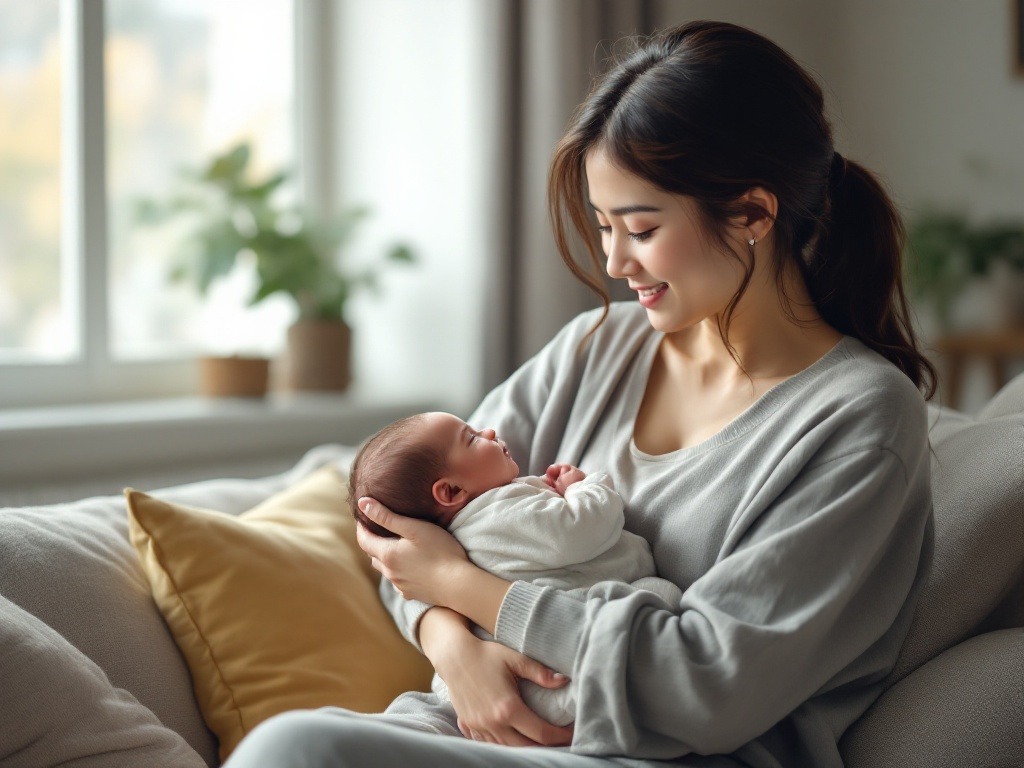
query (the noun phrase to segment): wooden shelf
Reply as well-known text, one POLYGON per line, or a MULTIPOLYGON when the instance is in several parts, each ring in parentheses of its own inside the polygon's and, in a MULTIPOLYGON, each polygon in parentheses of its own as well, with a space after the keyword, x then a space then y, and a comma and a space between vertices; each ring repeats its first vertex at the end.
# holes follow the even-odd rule
POLYGON ((942 355, 945 361, 943 381, 948 406, 959 408, 966 365, 973 359, 981 359, 989 368, 995 391, 1001 389, 1008 381, 1008 365, 1011 361, 1024 359, 1024 328, 1009 328, 989 331, 972 331, 944 335, 935 342, 935 347, 942 355))

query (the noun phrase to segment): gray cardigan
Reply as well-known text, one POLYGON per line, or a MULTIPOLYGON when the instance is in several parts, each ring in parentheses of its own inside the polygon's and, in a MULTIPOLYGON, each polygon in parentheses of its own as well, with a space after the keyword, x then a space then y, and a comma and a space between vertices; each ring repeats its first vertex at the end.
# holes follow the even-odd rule
MULTIPOLYGON (((849 336, 809 368, 773 388, 718 434, 696 446, 660 456, 644 455, 632 442, 633 424, 660 335, 648 325, 643 309, 633 303, 613 305, 605 324, 579 349, 598 313, 582 314, 481 404, 469 423, 496 429, 523 470, 536 475, 556 461, 609 472, 626 501, 626 528, 649 539, 659 575, 679 585, 685 595, 672 611, 649 594, 612 581, 594 586, 583 603, 551 588, 515 582, 499 609, 497 640, 571 676, 579 688, 573 752, 665 760, 689 754, 733 754, 749 766, 843 766, 836 742, 880 694, 882 680, 894 665, 931 559, 933 533, 925 402, 899 369, 849 336)), ((415 627, 427 605, 401 599, 385 580, 381 594, 404 634, 415 643, 415 627)))

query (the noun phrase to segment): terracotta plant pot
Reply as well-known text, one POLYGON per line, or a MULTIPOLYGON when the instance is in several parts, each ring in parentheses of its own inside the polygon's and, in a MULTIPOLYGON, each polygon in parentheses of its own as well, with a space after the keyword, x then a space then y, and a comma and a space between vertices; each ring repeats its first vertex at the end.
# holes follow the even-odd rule
POLYGON ((269 358, 231 356, 206 356, 199 359, 200 382, 200 392, 207 397, 235 397, 260 398, 265 396, 268 388, 269 370, 269 358))
POLYGON ((351 381, 350 360, 351 330, 343 321, 319 320, 298 320, 289 328, 287 336, 288 344, 288 385, 291 390, 314 391, 344 391, 351 381))

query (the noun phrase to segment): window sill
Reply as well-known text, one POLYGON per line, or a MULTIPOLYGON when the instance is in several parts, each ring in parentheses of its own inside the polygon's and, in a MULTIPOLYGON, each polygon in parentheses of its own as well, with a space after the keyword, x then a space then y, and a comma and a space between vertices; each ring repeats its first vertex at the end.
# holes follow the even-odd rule
MULTIPOLYGON (((28 489, 71 485, 115 494, 128 484, 149 487, 220 476, 261 476, 289 468, 310 448, 327 442, 354 445, 384 425, 405 415, 431 409, 432 404, 419 402, 376 402, 357 395, 280 393, 261 400, 184 398, 43 408, 0 410, 0 505, 15 497, 29 498, 28 489)), ((64 496, 48 492, 47 501, 64 496)))

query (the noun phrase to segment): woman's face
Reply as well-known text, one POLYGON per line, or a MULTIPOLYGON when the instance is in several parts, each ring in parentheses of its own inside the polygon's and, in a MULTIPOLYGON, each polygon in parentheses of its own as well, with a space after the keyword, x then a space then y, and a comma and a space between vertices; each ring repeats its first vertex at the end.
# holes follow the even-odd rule
MULTIPOLYGON (((596 215, 604 252, 607 258, 606 271, 613 278, 627 280, 629 287, 636 291, 653 327, 667 333, 682 330, 723 312, 742 281, 743 269, 736 259, 716 248, 699 227, 696 205, 692 198, 663 191, 612 163, 603 150, 595 149, 588 154, 585 164, 591 204, 596 215)), ((729 235, 735 239, 737 249, 744 246, 745 229, 738 226, 729 235)))

